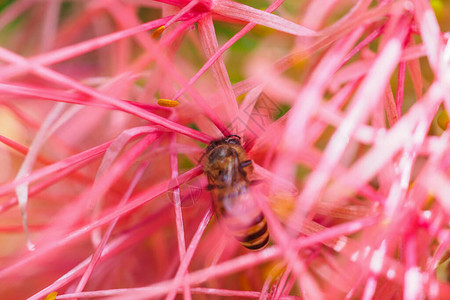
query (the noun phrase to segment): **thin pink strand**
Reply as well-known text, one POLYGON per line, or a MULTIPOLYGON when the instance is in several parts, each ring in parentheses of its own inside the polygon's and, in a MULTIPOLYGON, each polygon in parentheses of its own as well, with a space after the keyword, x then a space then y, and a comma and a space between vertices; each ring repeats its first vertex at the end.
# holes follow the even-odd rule
POLYGON ((398 69, 397 89, 397 93, 396 98, 397 99, 396 103, 397 115, 401 116, 403 104, 404 92, 405 79, 406 69, 406 63, 404 62, 400 62, 398 69))
MULTIPOLYGON (((223 53, 228 49, 237 41, 241 38, 257 25, 254 23, 249 23, 229 40, 220 47, 208 60, 200 69, 188 82, 188 83, 183 86, 173 98, 173 99, 177 99, 204 74, 223 53)), ((277 0, 270 5, 266 12, 272 12, 282 4, 285 0, 277 0)))
MULTIPOLYGON (((56 83, 62 84, 64 86, 75 89, 79 91, 87 94, 104 102, 115 106, 124 110, 125 111, 162 126, 200 141, 207 143, 213 138, 203 133, 177 123, 171 121, 142 109, 129 104, 113 97, 101 93, 74 80, 69 77, 56 72, 44 67, 30 63, 30 65, 33 71, 40 76, 56 83)), ((18 55, 11 52, 3 48, 0 48, 0 56, 13 63, 19 64, 29 64, 27 60, 18 55)))
MULTIPOLYGON (((287 180, 292 180, 294 171, 292 167, 292 162, 295 155, 302 147, 306 139, 307 129, 311 118, 316 114, 321 102, 326 87, 331 77, 336 71, 340 65, 340 62, 363 32, 361 28, 335 44, 322 59, 309 80, 305 85, 298 95, 288 117, 286 124, 286 129, 283 135, 281 143, 286 150, 285 155, 276 161, 275 172, 287 180)), ((303 205, 312 201, 312 199, 303 203, 303 205)))
POLYGON ((384 26, 382 26, 373 31, 359 43, 346 55, 341 64, 341 68, 344 65, 353 57, 372 42, 383 33, 384 29, 384 26))
MULTIPOLYGON (((103 204, 103 199, 100 190, 104 191, 108 189, 105 179, 105 178, 112 179, 113 176, 112 171, 114 161, 130 141, 131 141, 135 138, 145 134, 157 134, 158 136, 162 133, 160 129, 152 126, 142 126, 125 130, 113 141, 103 157, 102 161, 99 167, 98 167, 92 189, 87 194, 86 206, 87 206, 89 210, 93 210, 91 217, 93 220, 97 218, 103 204), (102 184, 106 184, 104 188, 102 184)), ((95 241, 95 234, 93 233, 92 241, 95 241)), ((134 162, 131 158, 130 163, 134 162)), ((156 139, 156 136, 152 137, 156 139)), ((124 168, 126 168, 125 164, 124 168)))
POLYGON ((370 274, 365 286, 362 298, 364 300, 368 300, 373 299, 373 295, 375 294, 377 283, 378 285, 378 277, 382 269, 383 261, 386 255, 387 242, 383 241, 378 249, 374 249, 370 262, 370 274))
POLYGON ((303 190, 297 200, 296 212, 292 216, 292 218, 298 218, 307 202, 306 207, 310 207, 318 198, 321 192, 330 178, 332 171, 338 164, 355 130, 356 126, 364 122, 380 99, 385 89, 381 88, 386 86, 397 62, 400 58, 403 41, 406 35, 406 28, 407 20, 402 20, 398 25, 396 35, 391 38, 386 44, 377 58, 374 62, 373 67, 369 72, 356 93, 353 101, 345 120, 341 124, 329 142, 324 152, 324 154, 319 164, 308 179, 303 190), (372 83, 377 81, 377 85, 372 83))
POLYGON ((189 11, 196 5, 201 1, 199 0, 193 0, 189 2, 184 6, 184 7, 165 24, 165 28, 166 28, 178 20, 182 16, 189 11))
POLYGON ((172 5, 175 6, 181 7, 185 6, 188 2, 190 0, 154 0, 155 2, 159 2, 172 5))
MULTIPOLYGON (((266 261, 282 256, 285 249, 278 247, 271 247, 259 252, 250 253, 216 265, 190 273, 185 280, 192 285, 199 284, 211 278, 216 278, 251 267, 266 261)), ((312 236, 300 238, 292 245, 296 251, 343 235, 347 235, 358 231, 368 226, 372 226, 378 219, 370 217, 334 226, 312 236)), ((154 297, 163 295, 174 289, 177 286, 174 279, 166 281, 160 282, 147 287, 130 289, 118 289, 90 292, 86 292, 75 294, 68 294, 62 295, 59 297, 94 297, 121 295, 130 295, 132 292, 134 299, 149 299, 147 297, 154 297)))
MULTIPOLYGON (((108 241, 119 219, 118 216, 110 223, 105 232, 100 243, 93 254, 89 263, 86 269, 75 290, 75 292, 81 292, 84 288, 88 281, 93 271, 101 256, 104 251, 108 241)), ((122 207, 129 199, 136 186, 147 168, 149 164, 149 161, 142 163, 131 181, 129 186, 127 190, 119 202, 118 207, 122 207)), ((144 150, 148 147, 148 142, 152 140, 143 138, 133 149, 138 149, 137 153, 144 150)))
MULTIPOLYGON (((397 122, 400 117, 399 113, 398 115, 397 104, 396 100, 394 97, 392 89, 390 86, 386 86, 384 103, 384 107, 385 111, 388 121, 389 127, 390 127, 397 122)), ((382 120, 382 113, 380 116, 380 120, 382 120)), ((387 126, 383 124, 382 128, 386 127, 387 126)))
MULTIPOLYGON (((168 191, 169 183, 173 181, 166 180, 166 181, 148 188, 139 194, 131 198, 128 203, 119 209, 115 209, 106 214, 102 217, 74 231, 62 238, 50 244, 38 245, 37 249, 27 255, 21 257, 21 259, 8 266, 5 266, 0 272, 0 278, 4 277, 11 273, 18 272, 23 268, 28 267, 30 263, 37 260, 51 252, 72 242, 86 235, 94 229, 109 223, 116 218, 121 217, 168 191)), ((180 175, 177 179, 177 183, 180 185, 203 173, 201 167, 196 167, 191 170, 180 175)))
MULTIPOLYGON (((28 151, 28 149, 27 147, 16 142, 4 136, 0 135, 0 142, 9 147, 22 154, 26 155, 28 151)), ((51 162, 39 155, 36 157, 36 161, 37 161, 44 164, 48 164, 51 162)))
POLYGON ((0 185, 0 195, 3 195, 9 193, 19 185, 25 183, 29 184, 44 177, 52 174, 69 167, 82 162, 89 161, 98 157, 104 153, 109 146, 111 142, 108 142, 92 148, 88 150, 77 154, 65 159, 56 162, 51 165, 44 167, 14 181, 0 185))
POLYGON ((405 254, 405 268, 406 268, 404 280, 403 293, 405 300, 418 300, 424 298, 424 292, 422 289, 423 285, 421 276, 422 278, 423 275, 417 263, 417 246, 417 235, 414 230, 406 234, 404 256, 405 254))
MULTIPOLYGON (((174 284, 177 289, 179 285, 183 283, 186 284, 190 284, 183 278, 188 271, 188 267, 191 261, 195 251, 206 227, 208 225, 213 214, 213 210, 212 207, 209 207, 205 215, 201 221, 199 225, 197 230, 194 235, 184 257, 179 266, 176 274, 174 280, 174 284)), ((176 294, 176 290, 171 290, 167 295, 166 300, 171 300, 175 298, 176 294)))
MULTIPOLYGON (((51 65, 60 62, 88 53, 118 41, 129 37, 158 27, 166 23, 171 17, 167 17, 145 23, 134 27, 95 38, 62 48, 55 50, 29 58, 28 61, 31 64, 35 64, 43 66, 51 65)), ((14 76, 18 76, 28 71, 29 65, 25 64, 14 66, 7 66, 0 68, 0 79, 5 80, 14 76)))
MULTIPOLYGON (((103 195, 110 189, 129 168, 149 145, 155 141, 161 134, 160 132, 156 131, 157 132, 152 132, 141 140, 132 148, 128 151, 109 169, 107 174, 103 174, 95 183, 92 189, 88 189, 74 200, 73 208, 70 208, 73 212, 69 214, 63 212, 53 219, 55 219, 54 224, 59 224, 58 227, 52 227, 46 230, 55 236, 62 237, 69 233, 78 222, 89 213, 91 208, 88 204, 92 202, 92 199, 102 199, 103 195)), ((116 207, 118 212, 124 205, 116 207)), ((91 221, 95 222, 96 220, 91 221)))
MULTIPOLYGON (((29 174, 33 168, 37 157, 42 148, 47 140, 53 132, 55 128, 54 127, 63 112, 66 104, 60 103, 54 106, 45 119, 35 137, 16 176, 15 181, 19 180, 29 174)), ((16 186, 16 195, 21 213, 23 226, 26 237, 28 249, 30 250, 34 250, 34 246, 30 239, 28 228, 27 208, 29 184, 26 182, 16 186)))
POLYGON ((226 0, 217 0, 213 2, 212 11, 221 15, 255 24, 263 25, 276 30, 298 36, 317 36, 316 32, 305 27, 292 22, 273 14, 268 11, 262 11, 246 5, 232 1, 226 0))
POLYGON ((419 0, 413 0, 415 7, 414 11, 415 13, 415 17, 420 28, 420 34, 427 53, 428 60, 432 69, 436 76, 439 76, 441 67, 440 62, 441 52, 443 48, 443 43, 439 26, 432 8, 429 1, 419 0))
MULTIPOLYGON (((144 239, 159 229, 160 225, 167 223, 168 219, 164 217, 164 213, 168 213, 168 205, 163 209, 158 211, 148 218, 148 222, 155 221, 151 226, 146 226, 143 228, 137 228, 137 232, 133 231, 128 231, 107 244, 100 257, 100 261, 109 258, 118 253, 126 249, 144 239)), ((76 266, 48 286, 32 296, 27 300, 35 300, 40 299, 44 296, 68 284, 77 278, 81 276, 84 270, 91 260, 91 256, 82 261, 76 266)))
POLYGON ((43 52, 50 50, 53 47, 57 32, 59 19, 59 13, 61 4, 61 0, 53 0, 45 4, 45 14, 43 17, 43 22, 40 45, 40 50, 43 52))
MULTIPOLYGON (((289 294, 290 290, 291 290, 292 286, 290 286, 288 280, 292 271, 292 268, 288 266, 285 270, 279 282, 275 291, 275 298, 278 298, 282 296, 280 295, 285 295, 289 294)), ((291 280, 292 278, 294 276, 291 276, 291 280)))
MULTIPOLYGON (((229 77, 224 61, 222 57, 218 57, 210 68, 213 73, 221 95, 220 100, 216 102, 223 103, 227 117, 225 119, 227 123, 231 121, 237 115, 238 111, 237 103, 234 95, 229 77)), ((219 47, 215 32, 212 18, 210 14, 206 14, 198 23, 198 30, 202 46, 207 58, 211 57, 218 51, 219 47)))
POLYGON ((442 92, 437 84, 433 84, 429 89, 423 101, 416 103, 383 137, 383 143, 377 143, 363 156, 356 161, 349 170, 340 176, 337 183, 333 183, 327 190, 324 197, 327 198, 336 195, 343 197, 350 194, 353 189, 357 189, 365 182, 369 180, 393 157, 398 150, 402 149, 420 120, 426 115, 434 114, 441 102, 442 92))
POLYGON ((195 287, 197 288, 192 288, 192 292, 196 294, 214 295, 218 296, 233 297, 257 298, 260 296, 260 292, 252 291, 242 291, 225 289, 207 288, 195 287))
MULTIPOLYGON (((180 188, 178 187, 173 190, 173 206, 175 213, 177 233, 178 249, 179 254, 180 262, 184 259, 186 252, 185 233, 184 228, 182 211, 181 207, 180 188)), ((170 148, 171 152, 170 156, 171 178, 174 179, 179 176, 178 169, 178 159, 177 154, 174 150, 176 139, 175 135, 172 134, 170 137, 170 148)), ((190 286, 186 283, 183 288, 184 299, 188 300, 192 298, 191 295, 190 286)))
MULTIPOLYGON (((79 93, 76 93, 54 89, 41 88, 32 86, 8 84, 4 83, 0 83, 0 91, 4 94, 9 94, 19 96, 26 96, 30 98, 43 99, 52 101, 83 105, 110 109, 116 109, 113 105, 98 102, 90 97, 79 93)), ((140 107, 146 110, 156 112, 170 112, 170 109, 157 105, 148 104, 125 100, 120 100, 135 106, 140 107)))
MULTIPOLYGON (((74 172, 77 173, 81 167, 91 162, 91 160, 84 160, 78 163, 75 163, 56 172, 50 177, 42 179, 42 180, 30 187, 28 194, 30 197, 38 193, 62 179, 67 179, 67 175, 68 175, 74 172)), ((9 200, 1 204, 0 205, 0 213, 1 213, 13 207, 18 204, 17 197, 11 197, 9 200)), ((95 160, 95 157, 91 158, 95 160)))
MULTIPOLYGON (((189 18, 179 26, 175 27, 175 29, 165 36, 158 42, 156 42, 147 35, 136 35, 136 41, 147 51, 135 65, 140 69, 144 66, 147 66, 151 60, 156 59, 157 63, 162 67, 161 70, 165 70, 167 75, 174 78, 177 83, 181 85, 184 85, 186 81, 181 73, 174 67, 173 60, 167 57, 164 50, 173 43, 189 28, 204 17, 204 13, 198 12, 189 18)), ((229 134, 223 123, 215 112, 210 107, 203 98, 194 88, 190 88, 188 91, 202 111, 206 114, 219 130, 225 135, 229 134)), ((113 11, 124 27, 131 27, 136 28, 140 26, 139 21, 136 15, 127 11, 117 9, 115 6, 108 8, 113 11)), ((181 15, 180 19, 184 19, 186 17, 181 15)), ((136 70, 136 67, 131 67, 132 70, 136 70)))
POLYGON ((271 235, 275 241, 277 245, 286 250, 283 254, 285 257, 285 259, 298 279, 300 277, 302 272, 305 272, 305 265, 303 261, 298 257, 297 253, 293 247, 291 247, 294 239, 290 236, 283 227, 278 219, 268 205, 267 201, 263 201, 264 197, 260 191, 254 191, 254 198, 256 203, 260 208, 264 215, 266 219, 271 231, 271 235))
MULTIPOLYGON (((203 14, 199 13, 188 19, 162 38, 159 43, 155 43, 152 39, 144 35, 137 35, 137 42, 146 49, 146 52, 138 62, 137 66, 141 69, 143 66, 147 66, 154 58, 162 68, 169 76, 173 77, 176 82, 181 85, 185 85, 186 81, 181 73, 174 67, 173 60, 168 58, 163 49, 167 47, 177 39, 183 33, 196 22, 200 20, 203 16, 203 14)), ((205 114, 224 135, 229 135, 228 131, 223 123, 215 112, 211 108, 199 93, 195 89, 191 87, 188 91, 196 103, 205 114)), ((138 22, 137 18, 134 14, 126 19, 126 26, 133 26, 137 27, 138 22), (130 18, 134 21, 129 21, 130 18)), ((123 11, 116 13, 121 16, 123 15, 123 11)), ((136 69, 131 66, 132 71, 136 69)))

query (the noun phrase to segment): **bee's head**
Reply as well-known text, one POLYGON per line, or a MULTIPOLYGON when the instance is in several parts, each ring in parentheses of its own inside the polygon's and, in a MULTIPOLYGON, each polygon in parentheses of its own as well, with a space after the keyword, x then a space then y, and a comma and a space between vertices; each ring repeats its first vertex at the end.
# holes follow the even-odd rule
POLYGON ((241 145, 240 139, 241 141, 241 139, 242 138, 237 135, 230 135, 228 136, 223 139, 225 144, 241 145))
POLYGON ((219 146, 222 145, 236 145, 241 146, 241 141, 240 143, 241 138, 239 136, 235 135, 230 135, 220 139, 211 141, 207 148, 206 147, 205 155, 209 155, 208 154, 219 146))
POLYGON ((204 154, 207 157, 203 164, 204 169, 211 178, 211 180, 222 182, 232 181, 235 173, 239 164, 239 152, 244 150, 243 149, 240 143, 240 137, 235 135, 231 135, 220 139, 212 141, 208 146, 204 154))

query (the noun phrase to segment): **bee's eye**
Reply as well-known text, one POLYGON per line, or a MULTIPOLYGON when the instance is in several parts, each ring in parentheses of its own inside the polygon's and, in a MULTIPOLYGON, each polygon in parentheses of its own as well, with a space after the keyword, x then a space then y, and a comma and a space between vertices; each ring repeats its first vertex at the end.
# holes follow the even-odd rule
POLYGON ((240 140, 237 138, 233 136, 231 137, 229 137, 226 141, 228 144, 241 145, 240 140))

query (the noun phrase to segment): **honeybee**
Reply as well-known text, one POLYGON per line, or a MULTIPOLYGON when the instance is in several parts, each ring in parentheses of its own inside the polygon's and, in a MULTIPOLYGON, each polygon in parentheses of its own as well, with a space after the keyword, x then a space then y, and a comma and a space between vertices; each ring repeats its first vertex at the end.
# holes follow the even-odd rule
POLYGON ((223 223, 237 240, 245 247, 251 250, 260 250, 266 247, 269 241, 269 233, 266 221, 263 214, 256 204, 249 190, 252 181, 250 180, 253 170, 253 166, 252 161, 248 159, 245 149, 242 147, 239 136, 235 135, 231 135, 224 138, 212 141, 208 146, 204 155, 205 160, 203 167, 205 173, 208 179, 208 190, 210 190, 212 195, 214 208, 219 221, 223 223))

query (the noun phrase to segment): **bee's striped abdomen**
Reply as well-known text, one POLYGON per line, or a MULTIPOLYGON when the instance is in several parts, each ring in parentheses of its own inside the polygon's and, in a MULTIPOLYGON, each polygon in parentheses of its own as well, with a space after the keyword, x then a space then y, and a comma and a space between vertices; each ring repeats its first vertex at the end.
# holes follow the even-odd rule
POLYGON ((246 230, 245 235, 237 235, 240 233, 234 233, 237 240, 240 241, 243 246, 251 250, 260 250, 266 247, 269 241, 269 233, 267 225, 265 218, 263 218, 259 223, 250 227, 246 230))
POLYGON ((251 250, 261 250, 266 247, 269 242, 269 233, 267 223, 265 218, 263 214, 259 213, 250 223, 242 224, 237 223, 235 219, 223 215, 223 219, 226 225, 236 239, 245 247, 251 250))

